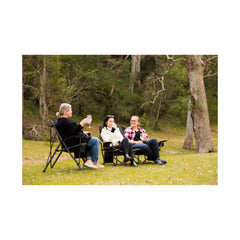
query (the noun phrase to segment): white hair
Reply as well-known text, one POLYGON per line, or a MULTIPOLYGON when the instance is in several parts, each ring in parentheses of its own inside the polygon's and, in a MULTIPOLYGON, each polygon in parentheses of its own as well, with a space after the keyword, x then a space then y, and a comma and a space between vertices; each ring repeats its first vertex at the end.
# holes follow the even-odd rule
POLYGON ((65 114, 65 112, 69 110, 70 108, 71 110, 71 105, 67 103, 62 103, 59 108, 59 112, 56 113, 56 116, 59 118, 65 114))

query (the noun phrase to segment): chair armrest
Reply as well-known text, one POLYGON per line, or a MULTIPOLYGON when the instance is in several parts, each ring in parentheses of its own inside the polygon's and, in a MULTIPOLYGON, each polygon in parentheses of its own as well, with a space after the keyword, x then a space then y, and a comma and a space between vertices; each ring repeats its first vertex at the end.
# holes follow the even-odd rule
MULTIPOLYGON (((83 142, 85 143, 80 143, 72 146, 68 146, 69 151, 70 149, 78 147, 87 145, 87 143, 83 142)), ((65 146, 63 149, 64 150, 66 150, 65 146)))
POLYGON ((75 135, 68 137, 61 140, 65 142, 67 140, 69 140, 78 136, 79 138, 79 135, 75 135))
MULTIPOLYGON (((74 139, 72 138, 77 138, 81 139, 81 135, 79 134, 74 135, 63 139, 61 139, 65 142, 67 140, 74 139)), ((90 131, 89 133, 91 134, 90 131)), ((80 142, 81 144, 81 141, 80 142)))
POLYGON ((158 144, 160 148, 163 147, 164 147, 164 142, 165 142, 169 141, 165 139, 163 140, 158 141, 158 144))
POLYGON ((90 136, 91 136, 91 132, 87 131, 83 131, 84 134, 90 136))
POLYGON ((112 145, 112 142, 103 142, 103 147, 105 148, 109 148, 110 146, 111 143, 112 145))

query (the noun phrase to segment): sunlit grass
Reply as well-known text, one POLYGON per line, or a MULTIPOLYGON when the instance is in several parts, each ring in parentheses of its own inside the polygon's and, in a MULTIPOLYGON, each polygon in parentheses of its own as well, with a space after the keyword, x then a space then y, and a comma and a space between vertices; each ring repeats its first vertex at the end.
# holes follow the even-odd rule
MULTIPOLYGON (((196 154, 194 149, 189 151, 182 148, 184 140, 185 132, 183 128, 170 128, 163 131, 152 131, 151 136, 160 139, 169 139, 160 152, 161 158, 167 160, 167 165, 157 165, 151 162, 137 167, 132 167, 128 164, 124 166, 113 166, 113 164, 106 164, 104 169, 93 170, 85 168, 81 172, 67 153, 63 153, 53 169, 48 168, 44 174, 42 171, 45 165, 49 150, 49 143, 42 141, 23 140, 22 184, 27 185, 104 185, 190 185, 218 185, 218 153, 196 154)), ((214 128, 212 132, 214 143, 217 149, 217 128, 214 128)), ((91 130, 93 136, 98 136, 98 131, 95 125, 91 130)), ((100 153, 100 162, 103 161, 100 153)))

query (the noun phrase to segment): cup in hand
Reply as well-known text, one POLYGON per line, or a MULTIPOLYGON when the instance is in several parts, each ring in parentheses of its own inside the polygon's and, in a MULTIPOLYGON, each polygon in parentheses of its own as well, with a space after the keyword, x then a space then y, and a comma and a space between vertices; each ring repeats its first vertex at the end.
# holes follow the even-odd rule
POLYGON ((141 132, 140 137, 141 141, 144 141, 145 140, 143 132, 142 134, 141 132))
POLYGON ((87 128, 91 128, 90 123, 91 125, 92 119, 92 115, 87 115, 87 117, 89 120, 89 127, 87 128))

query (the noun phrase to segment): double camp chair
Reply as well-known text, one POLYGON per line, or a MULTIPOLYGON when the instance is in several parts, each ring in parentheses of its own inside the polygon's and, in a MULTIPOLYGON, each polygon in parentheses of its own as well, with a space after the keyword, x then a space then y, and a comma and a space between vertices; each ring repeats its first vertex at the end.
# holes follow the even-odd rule
MULTIPOLYGON (((98 126, 99 132, 99 136, 101 147, 101 151, 103 159, 103 164, 108 163, 112 163, 115 165, 121 165, 125 164, 124 158, 122 159, 120 159, 121 156, 124 157, 124 153, 122 150, 114 148, 111 144, 110 142, 104 142, 101 136, 102 126, 98 126)), ((146 163, 148 159, 147 158, 143 151, 140 149, 133 149, 134 159, 138 164, 142 164, 146 163)), ((123 134, 126 128, 126 127, 122 125, 118 125, 119 129, 123 136, 123 134)), ((161 147, 164 147, 164 142, 168 141, 166 140, 161 140, 163 141, 159 141, 159 152, 161 149, 161 147)))
POLYGON ((50 164, 50 167, 53 168, 56 163, 63 152, 68 152, 71 157, 81 171, 83 168, 84 163, 86 160, 87 144, 81 142, 81 139, 78 135, 63 139, 56 128, 56 121, 50 121, 50 151, 48 156, 46 165, 43 171, 44 173, 50 164), (66 141, 77 137, 78 140, 79 138, 79 143, 73 146, 69 147, 65 144, 66 141), (76 150, 77 149, 80 151, 76 152, 76 150), (81 165, 81 159, 82 161, 82 168, 81 165), (57 146, 56 148, 54 147, 57 146))

